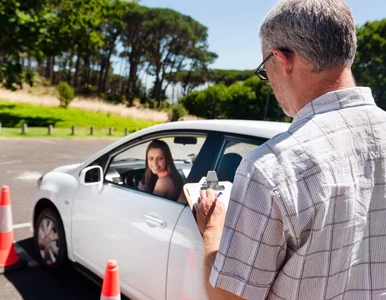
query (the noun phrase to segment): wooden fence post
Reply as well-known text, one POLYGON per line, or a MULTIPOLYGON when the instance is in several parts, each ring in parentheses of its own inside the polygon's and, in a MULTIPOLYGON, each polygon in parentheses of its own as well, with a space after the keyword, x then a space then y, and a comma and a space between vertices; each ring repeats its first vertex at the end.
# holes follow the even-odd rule
MULTIPOLYGON (((125 131, 125 135, 126 137, 129 133, 129 130, 126 126, 125 131)), ((1 131, 0 130, 0 132, 1 132, 1 131)))
POLYGON ((90 135, 94 135, 94 126, 91 126, 90 129, 90 135))
POLYGON ((48 135, 52 135, 53 131, 53 126, 50 124, 48 127, 48 135))
POLYGON ((72 127, 71 134, 74 135, 75 135, 76 130, 76 126, 74 124, 72 127))
POLYGON ((23 123, 22 128, 22 134, 26 134, 28 131, 28 127, 27 123, 23 123))
POLYGON ((109 135, 112 135, 113 133, 113 127, 109 127, 109 135))

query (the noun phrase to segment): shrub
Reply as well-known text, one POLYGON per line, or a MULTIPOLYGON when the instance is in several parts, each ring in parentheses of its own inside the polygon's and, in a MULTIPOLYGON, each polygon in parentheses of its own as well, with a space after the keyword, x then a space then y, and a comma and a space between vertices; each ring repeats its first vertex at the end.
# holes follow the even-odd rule
POLYGON ((191 114, 197 115, 196 107, 196 103, 195 103, 197 95, 199 94, 199 91, 194 91, 192 92, 180 99, 179 100, 178 102, 182 104, 188 111, 191 114))
POLYGON ((256 95, 252 88, 239 82, 237 82, 228 87, 228 96, 227 100, 222 102, 221 105, 222 117, 230 119, 245 119, 252 120, 259 119, 259 114, 261 110, 263 110, 264 106, 256 100, 256 95))
POLYGON ((46 87, 50 86, 50 80, 46 79, 45 78, 42 82, 43 86, 46 87))
POLYGON ((223 113, 222 112, 222 107, 223 103, 230 100, 228 89, 223 83, 215 85, 209 87, 204 90, 200 91, 197 95, 195 101, 195 110, 194 114, 199 117, 201 117, 209 119, 213 119, 222 117, 223 113))
POLYGON ((154 99, 150 99, 148 103, 149 103, 149 108, 152 109, 156 109, 158 106, 158 102, 154 99))
POLYGON ((182 117, 186 115, 188 113, 184 106, 181 104, 175 104, 170 107, 169 116, 169 120, 172 121, 177 121, 182 117))
POLYGON ((170 104, 168 102, 164 101, 163 101, 159 104, 161 105, 157 108, 160 110, 164 110, 165 111, 169 110, 170 106, 170 104))
POLYGON ((123 95, 112 93, 105 93, 103 96, 104 100, 109 103, 116 104, 122 104, 126 102, 126 97, 123 95))
POLYGON ((58 94, 59 92, 60 107, 67 108, 73 99, 74 95, 74 89, 67 83, 62 81, 58 84, 57 88, 58 94))
POLYGON ((90 84, 86 84, 85 86, 81 87, 79 91, 78 92, 83 95, 86 96, 90 96, 92 94, 93 90, 93 86, 90 84))

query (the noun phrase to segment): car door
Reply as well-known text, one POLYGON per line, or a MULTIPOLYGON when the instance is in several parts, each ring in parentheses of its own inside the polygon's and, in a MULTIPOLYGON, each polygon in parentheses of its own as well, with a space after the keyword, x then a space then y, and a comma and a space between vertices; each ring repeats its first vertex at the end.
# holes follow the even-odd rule
POLYGON ((72 229, 74 258, 78 262, 90 269, 102 278, 106 262, 111 258, 116 259, 119 265, 122 290, 128 294, 143 299, 161 299, 160 295, 165 295, 165 290, 167 258, 170 240, 177 220, 184 207, 181 203, 174 202, 158 197, 109 183, 105 183, 100 187, 94 185, 90 186, 81 186, 76 194, 73 205, 72 229))
MULTIPOLYGON (((172 237, 168 270, 167 293, 167 299, 180 299, 203 300, 207 299, 205 288, 203 284, 204 260, 203 242, 195 220, 189 207, 186 207, 179 219, 172 237)), ((242 159, 249 152, 255 149, 265 141, 265 139, 254 137, 240 135, 220 134, 220 137, 214 137, 211 140, 211 148, 218 147, 217 156, 211 157, 212 163, 208 161, 209 170, 215 170, 220 181, 228 181, 233 182, 236 171, 242 159)), ((198 177, 192 182, 199 182, 198 177)))
MULTIPOLYGON (((72 239, 74 259, 102 277, 106 262, 112 258, 118 261, 120 272, 121 288, 123 292, 133 298, 146 299, 164 299, 167 273, 167 265, 170 242, 176 222, 185 207, 185 204, 169 200, 139 191, 134 188, 133 184, 144 169, 144 158, 148 141, 124 149, 118 149, 116 153, 112 153, 105 171, 105 182, 100 185, 81 185, 73 200, 72 217, 72 239)), ((188 175, 190 168, 193 163, 191 158, 197 154, 202 144, 198 144, 193 151, 177 151, 171 148, 176 165, 183 175, 188 175), (181 158, 178 153, 189 156, 187 160, 181 158)), ((164 139, 171 143, 172 136, 164 139)))

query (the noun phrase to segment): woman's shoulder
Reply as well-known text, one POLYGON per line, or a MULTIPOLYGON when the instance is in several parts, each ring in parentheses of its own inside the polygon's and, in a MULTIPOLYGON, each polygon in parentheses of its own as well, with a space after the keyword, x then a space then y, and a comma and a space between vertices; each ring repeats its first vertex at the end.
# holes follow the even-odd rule
POLYGON ((168 175, 158 178, 157 183, 161 183, 166 185, 173 184, 173 181, 171 177, 169 176, 171 175, 168 175))

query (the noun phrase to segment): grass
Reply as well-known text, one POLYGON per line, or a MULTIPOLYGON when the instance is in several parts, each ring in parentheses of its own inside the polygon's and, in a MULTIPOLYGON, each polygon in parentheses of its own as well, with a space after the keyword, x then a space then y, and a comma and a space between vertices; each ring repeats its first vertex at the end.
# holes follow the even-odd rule
MULTIPOLYGON (((70 104, 70 108, 75 108, 87 111, 102 113, 108 113, 127 118, 138 119, 159 122, 168 122, 168 116, 167 112, 161 111, 157 111, 142 107, 128 107, 123 104, 114 104, 108 103, 99 98, 86 98, 77 96, 70 104)), ((0 88, 0 98, 13 103, 23 103, 36 105, 42 107, 58 107, 60 103, 58 99, 53 95, 55 90, 51 87, 37 87, 29 88, 28 93, 25 90, 11 91, 0 88)))
POLYGON ((108 128, 113 126, 114 130, 113 136, 124 136, 125 128, 129 128, 129 132, 133 132, 137 130, 157 124, 158 122, 117 116, 111 113, 100 113, 82 110, 75 108, 68 108, 48 107, 22 103, 11 102, 0 100, 0 121, 2 124, 2 130, 0 137, 22 137, 73 137, 71 134, 71 126, 76 125, 76 136, 80 136, 85 137, 90 136, 90 127, 94 125, 94 137, 108 136, 108 128), (21 128, 23 123, 27 123, 29 128, 26 135, 21 135, 21 128), (54 125, 53 134, 49 136, 47 128, 49 124, 54 125))

